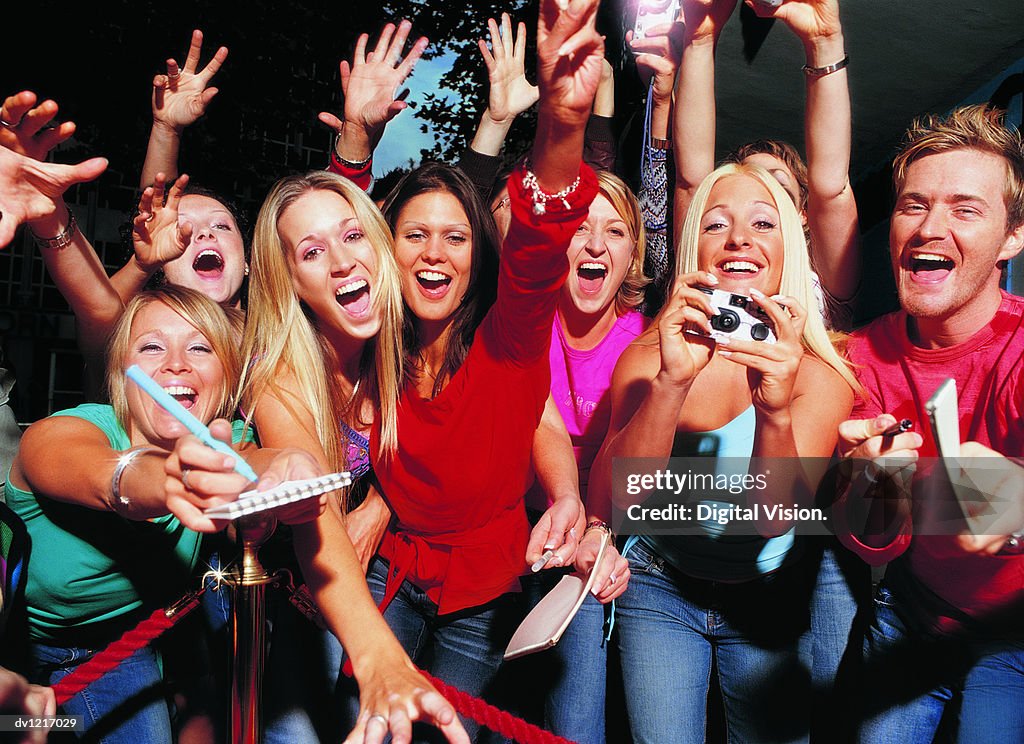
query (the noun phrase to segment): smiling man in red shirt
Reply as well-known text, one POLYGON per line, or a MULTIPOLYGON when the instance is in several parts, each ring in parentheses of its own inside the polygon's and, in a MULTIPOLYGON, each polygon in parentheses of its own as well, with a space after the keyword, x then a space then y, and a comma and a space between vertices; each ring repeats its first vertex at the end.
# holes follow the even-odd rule
MULTIPOLYGON (((1024 581, 1024 561, 1015 532, 1024 530, 1019 503, 1024 497, 1024 470, 1006 458, 1024 455, 1024 300, 1001 291, 999 279, 1007 261, 1024 249, 1024 151, 1019 134, 1003 125, 997 112, 973 105, 913 124, 894 163, 895 204, 890 227, 892 262, 902 310, 879 318, 853 335, 848 349, 866 393, 839 431, 842 455, 860 458, 937 456, 923 405, 946 378, 956 379, 963 457, 990 457, 985 468, 1003 479, 992 501, 1009 510, 1008 534, 925 534, 912 515, 919 514, 923 495, 937 483, 922 463, 912 484, 913 501, 889 501, 884 530, 841 536, 848 546, 874 566, 890 562, 875 599, 875 616, 865 642, 865 717, 859 737, 866 742, 931 742, 949 700, 960 695, 958 741, 1024 740, 1024 581), (918 430, 884 438, 881 433, 904 417, 919 423, 918 430)), ((867 500, 880 509, 884 505, 869 492, 867 500)))

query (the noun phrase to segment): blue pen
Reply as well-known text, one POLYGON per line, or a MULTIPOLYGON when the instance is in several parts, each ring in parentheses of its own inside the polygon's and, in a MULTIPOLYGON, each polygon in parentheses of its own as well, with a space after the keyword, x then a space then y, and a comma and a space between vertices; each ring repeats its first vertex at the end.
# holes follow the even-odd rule
POLYGON ((260 478, 247 462, 227 444, 213 437, 207 426, 197 419, 150 377, 137 365, 132 365, 126 372, 127 377, 139 385, 142 390, 152 397, 155 402, 168 412, 206 445, 233 458, 235 463, 234 470, 254 483, 260 478))

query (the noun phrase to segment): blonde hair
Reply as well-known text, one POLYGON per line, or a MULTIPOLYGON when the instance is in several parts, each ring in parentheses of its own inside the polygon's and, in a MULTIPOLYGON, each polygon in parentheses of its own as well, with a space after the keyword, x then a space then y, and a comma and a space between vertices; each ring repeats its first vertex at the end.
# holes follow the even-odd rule
POLYGON ((131 334, 134 321, 143 308, 158 302, 164 304, 203 334, 222 366, 223 378, 217 396, 217 410, 212 418, 233 416, 236 406, 235 391, 240 372, 240 358, 235 327, 221 306, 196 290, 173 285, 165 285, 156 289, 138 293, 130 300, 112 333, 107 350, 106 386, 111 404, 119 422, 127 431, 131 417, 127 399, 126 363, 131 350, 131 334))
MULTIPOLYGON (((402 376, 402 303, 400 279, 391 248, 391 231, 370 198, 349 180, 322 170, 280 179, 268 194, 257 219, 253 240, 248 313, 242 352, 248 364, 239 387, 249 423, 263 394, 275 394, 287 408, 288 402, 276 379, 285 374, 293 375, 298 387, 295 398, 312 411, 316 435, 333 467, 344 467, 344 448, 338 420, 346 410, 361 412, 365 401, 370 400, 380 418, 380 448, 387 457, 397 449, 397 408, 402 376), (351 404, 341 400, 331 372, 339 366, 336 353, 317 331, 317 318, 305 310, 294 290, 288 252, 278 232, 278 223, 285 210, 308 192, 320 190, 335 192, 349 203, 374 251, 377 262, 377 276, 373 278, 373 308, 381 314, 381 326, 376 336, 365 343, 359 362, 359 388, 351 404)), ((371 423, 355 420, 353 424, 371 423)))
POLYGON ((837 352, 836 343, 842 344, 842 337, 828 332, 819 313, 811 279, 811 266, 802 223, 791 196, 767 170, 757 165, 730 163, 716 169, 701 182, 689 206, 683 225, 676 261, 676 277, 699 270, 698 259, 698 246, 704 212, 712 190, 721 179, 733 176, 746 176, 755 179, 768 190, 780 215, 780 227, 783 239, 784 255, 779 292, 793 298, 805 308, 807 316, 802 338, 803 346, 842 376, 853 389, 859 391, 861 387, 852 371, 851 365, 837 352))
POLYGON ((597 171, 599 193, 606 198, 619 216, 626 224, 630 238, 634 243, 632 260, 622 283, 615 294, 616 313, 621 316, 640 305, 645 298, 644 290, 651 281, 643 272, 646 247, 646 233, 643 219, 637 198, 622 179, 608 171, 597 171))
POLYGON ((904 134, 899 150, 892 163, 894 194, 898 195, 903 188, 909 166, 915 161, 928 155, 960 149, 975 149, 1002 157, 1006 162, 1007 172, 1004 187, 1004 200, 1007 213, 1007 231, 1024 224, 1024 147, 1020 133, 1004 124, 1004 112, 984 105, 972 105, 955 109, 946 116, 929 115, 916 119, 904 134))

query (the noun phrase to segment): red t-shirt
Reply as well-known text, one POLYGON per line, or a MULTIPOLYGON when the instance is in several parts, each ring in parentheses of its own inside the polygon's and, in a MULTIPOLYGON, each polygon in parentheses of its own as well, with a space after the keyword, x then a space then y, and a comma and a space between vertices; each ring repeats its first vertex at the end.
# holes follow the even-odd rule
MULTIPOLYGON (((912 344, 907 334, 907 314, 902 311, 883 316, 852 335, 848 351, 869 399, 856 401, 851 418, 870 418, 887 411, 898 419, 911 418, 924 439, 921 457, 937 456, 924 404, 946 378, 954 377, 958 390, 961 441, 977 441, 1007 456, 1016 458, 1024 454, 1024 425, 1021 414, 1024 409, 1022 377, 1024 373, 1024 299, 1004 293, 998 310, 990 323, 965 342, 945 349, 923 349, 912 344)), ((953 536, 912 534, 910 525, 888 546, 874 549, 845 534, 843 541, 870 563, 879 564, 900 557, 911 576, 944 601, 973 617, 1005 604, 1024 589, 1024 556, 994 556, 969 554, 959 549, 953 536)))
POLYGON ((398 411, 399 450, 389 461, 380 457, 377 425, 371 437, 373 467, 396 518, 383 540, 379 553, 390 561, 389 596, 403 576, 426 592, 442 614, 480 605, 518 587, 518 577, 525 569, 525 554, 529 531, 523 497, 532 482, 531 447, 549 389, 548 345, 557 299, 568 272, 567 247, 597 192, 596 176, 584 165, 578 188, 568 198, 570 208, 548 201, 546 215, 535 215, 522 185, 522 169, 517 169, 508 181, 513 220, 501 256, 497 300, 478 329, 467 358, 442 392, 434 400, 423 399, 411 384, 403 390, 398 411))

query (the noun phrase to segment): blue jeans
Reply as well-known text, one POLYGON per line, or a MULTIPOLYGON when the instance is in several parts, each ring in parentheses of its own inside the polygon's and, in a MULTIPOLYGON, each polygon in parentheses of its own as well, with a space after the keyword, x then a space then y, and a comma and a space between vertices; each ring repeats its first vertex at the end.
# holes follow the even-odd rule
POLYGON ((855 684, 866 617, 870 615, 871 569, 856 556, 845 549, 832 537, 806 538, 824 541, 816 552, 817 576, 811 600, 811 630, 802 641, 801 655, 810 671, 813 689, 811 740, 834 744, 851 739, 854 722, 849 700, 855 684))
POLYGON ((797 567, 789 567, 759 580, 737 584, 724 584, 696 579, 678 572, 641 542, 632 545, 626 553, 632 571, 628 590, 617 600, 616 619, 629 723, 635 744, 705 742, 707 702, 713 659, 716 663, 730 742, 800 742, 808 740, 810 675, 799 659, 799 639, 808 626, 808 589, 797 567))
MULTIPOLYGON (((88 740, 104 744, 170 744, 172 737, 170 714, 163 687, 163 680, 158 653, 149 646, 138 651, 115 668, 91 684, 62 706, 63 713, 82 716, 88 740)), ((95 654, 96 650, 68 647, 59 647, 33 643, 30 648, 30 680, 39 684, 53 685, 95 654)))
MULTIPOLYGON (((525 690, 533 689, 543 696, 543 728, 579 744, 605 744, 605 709, 607 666, 607 650, 604 638, 605 607, 589 595, 556 646, 549 650, 513 661, 508 665, 516 682, 516 693, 521 697, 525 690)), ((547 570, 522 578, 524 597, 530 609, 567 574, 567 570, 547 570)))
MULTIPOLYGON (((438 615, 436 605, 423 590, 405 580, 383 614, 384 619, 412 661, 446 683, 477 697, 490 698, 494 690, 492 683, 502 663, 504 649, 523 616, 521 598, 514 594, 506 594, 484 605, 444 615, 438 615)), ((369 564, 367 581, 374 600, 379 603, 384 596, 389 564, 377 555, 369 564)), ((349 729, 353 724, 358 711, 358 694, 353 681, 349 680, 349 729)), ((414 726, 414 741, 442 741, 438 731, 414 726)), ((480 725, 463 717, 462 722, 472 739, 476 739, 480 731, 480 725)))
POLYGON ((318 627, 290 604, 286 590, 278 589, 267 594, 268 617, 272 625, 263 694, 263 744, 286 744, 342 741, 349 732, 340 712, 345 700, 336 692, 343 660, 341 644, 330 631, 318 627))
POLYGON ((949 703, 959 696, 960 706, 956 741, 965 743, 1024 742, 1024 641, 932 636, 913 628, 900 611, 899 599, 884 585, 880 585, 875 596, 875 616, 864 643, 864 694, 866 703, 865 720, 860 729, 860 742, 898 742, 902 744, 931 744, 949 703))

